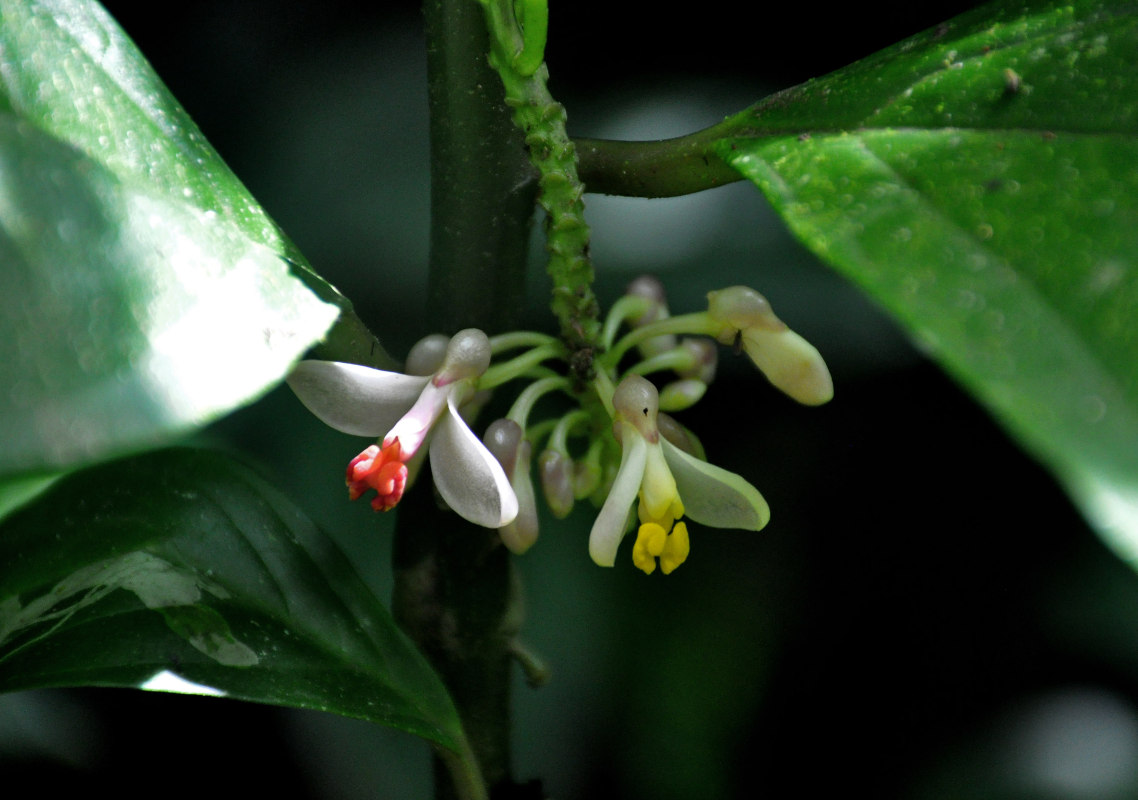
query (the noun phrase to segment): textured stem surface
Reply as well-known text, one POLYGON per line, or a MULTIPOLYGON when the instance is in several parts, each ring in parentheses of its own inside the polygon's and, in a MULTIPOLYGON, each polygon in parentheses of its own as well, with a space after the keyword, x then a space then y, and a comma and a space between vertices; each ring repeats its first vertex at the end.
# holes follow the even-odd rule
MULTIPOLYGON (((423 4, 427 39, 431 138, 432 206, 428 328, 450 332, 473 326, 494 333, 511 325, 524 297, 526 259, 537 184, 520 133, 514 126, 497 76, 487 63, 488 39, 481 8, 471 0, 428 0, 423 4)), ((510 757, 510 649, 518 621, 512 565, 496 531, 475 527, 439 507, 423 474, 417 491, 407 493, 399 507, 393 558, 396 578, 392 610, 403 627, 428 657, 448 687, 460 714, 472 753, 436 759, 436 797, 463 799, 508 791, 512 784, 510 757)))
POLYGON ((592 288, 594 273, 589 254, 589 229, 585 221, 583 197, 585 187, 578 177, 575 146, 566 132, 566 111, 547 90, 548 70, 543 63, 534 70, 516 68, 515 57, 524 44, 514 13, 513 0, 483 0, 493 40, 490 62, 498 72, 507 102, 513 109, 515 123, 524 134, 530 161, 537 172, 539 185, 538 202, 545 212, 546 242, 549 258, 547 269, 553 284, 552 309, 559 321, 562 337, 570 351, 570 366, 578 377, 587 378, 591 373, 600 333, 599 308, 592 288))

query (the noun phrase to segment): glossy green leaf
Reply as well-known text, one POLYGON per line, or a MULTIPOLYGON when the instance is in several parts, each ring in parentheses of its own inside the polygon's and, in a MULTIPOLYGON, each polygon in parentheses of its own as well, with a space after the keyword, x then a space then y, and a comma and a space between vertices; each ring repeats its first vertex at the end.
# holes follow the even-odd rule
POLYGON ((133 687, 233 697, 266 703, 324 710, 390 725, 456 750, 462 746, 457 716, 443 685, 333 543, 291 504, 248 469, 220 455, 204 451, 169 450, 90 468, 60 480, 42 498, 0 524, 0 691, 82 685, 133 687))
POLYGON ((1115 0, 1080 0, 1073 2, 1007 2, 967 14, 843 70, 776 95, 733 120, 735 136, 719 143, 722 156, 763 190, 803 242, 874 296, 1060 478, 1089 518, 1123 555, 1138 564, 1138 72, 1138 3, 1115 0))
POLYGON ((300 257, 204 139, 124 34, 96 3, 71 0, 36 2, 0 1, 0 301, 0 474, 63 468, 162 443, 254 399, 281 379, 295 359, 322 336, 337 316, 337 306, 323 302, 294 273, 301 274, 300 257))

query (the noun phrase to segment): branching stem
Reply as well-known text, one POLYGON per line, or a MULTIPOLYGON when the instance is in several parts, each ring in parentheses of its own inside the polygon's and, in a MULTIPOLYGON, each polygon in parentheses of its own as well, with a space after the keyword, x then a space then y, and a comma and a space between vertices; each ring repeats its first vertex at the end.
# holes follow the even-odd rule
POLYGON ((715 143, 724 136, 726 122, 716 126, 683 137, 653 141, 619 141, 582 139, 576 140, 579 174, 590 192, 613 195, 659 198, 690 194, 741 180, 740 174, 721 159, 715 150, 715 143))

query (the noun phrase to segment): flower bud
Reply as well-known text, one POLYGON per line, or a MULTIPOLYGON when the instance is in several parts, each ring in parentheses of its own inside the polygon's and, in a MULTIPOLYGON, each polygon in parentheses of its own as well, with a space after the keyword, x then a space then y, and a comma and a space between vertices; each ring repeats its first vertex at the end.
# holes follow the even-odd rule
POLYGON ((668 414, 660 413, 657 420, 660 433, 664 438, 679 449, 701 460, 706 462, 706 455, 702 444, 696 435, 689 429, 678 422, 668 414))
POLYGON ((523 439, 523 433, 521 427, 512 420, 503 418, 494 421, 487 428, 482 440, 487 448, 501 464, 506 475, 512 479, 517 461, 518 451, 523 439))
POLYGON ((692 406, 700 400, 706 392, 708 385, 704 381, 694 378, 687 378, 668 383, 659 392, 659 406, 661 410, 672 412, 684 410, 692 406))
POLYGON ((705 384, 710 384, 714 378, 716 372, 718 356, 718 349, 712 341, 703 337, 685 337, 679 345, 690 354, 694 365, 690 368, 676 371, 681 378, 692 378, 697 379, 705 384))
MULTIPOLYGON (((655 441, 657 437, 656 420, 659 407, 659 394, 655 386, 648 380, 640 375, 630 374, 625 377, 615 389, 612 402, 616 416, 614 420, 614 428, 618 428, 622 424, 631 424, 648 440, 655 441)), ((618 429, 617 436, 620 441, 620 433, 618 429)))
POLYGON ((600 488, 605 479, 605 470, 602 464, 603 442, 597 441, 591 446, 583 457, 575 462, 573 474, 573 492, 576 499, 583 499, 593 496, 600 488))
POLYGON ((524 436, 522 429, 515 421, 508 419, 498 419, 489 426, 483 438, 486 447, 500 463, 517 498, 518 506, 517 516, 508 524, 498 529, 500 537, 507 548, 515 554, 522 554, 531 547, 538 537, 538 522, 535 498, 530 472, 532 445, 524 436))
POLYGON ((667 317, 668 313, 665 288, 662 283, 655 277, 648 275, 642 275, 629 283, 624 294, 643 298, 649 302, 648 310, 641 314, 630 318, 630 322, 635 328, 667 317))
POLYGON ((538 467, 544 497, 554 517, 561 519, 568 516, 574 506, 573 463, 567 455, 556 450, 548 449, 539 454, 538 467))
POLYGON ((457 332, 450 340, 447 347, 444 361, 434 380, 435 385, 444 386, 457 380, 476 377, 485 372, 491 362, 491 350, 488 337, 481 330, 470 328, 457 332))
POLYGON ((412 347, 407 356, 405 370, 407 375, 425 376, 432 375, 440 369, 445 358, 450 338, 442 334, 430 334, 419 341, 412 347))
POLYGON ((774 386, 799 402, 808 405, 819 405, 829 401, 833 395, 832 379, 825 363, 818 351, 775 316, 768 302, 761 294, 747 287, 737 286, 708 294, 708 316, 721 327, 715 334, 720 343, 741 345, 748 356, 774 386))
POLYGON ((772 331, 785 330, 787 326, 774 314, 768 301, 763 295, 753 289, 743 286, 735 286, 708 293, 708 314, 723 326, 716 337, 722 344, 732 344, 740 331, 756 328, 772 331))
POLYGON ((797 401, 806 405, 821 405, 833 398, 833 382, 827 367, 819 352, 802 337, 789 329, 781 331, 753 330, 743 331, 743 347, 747 354, 773 385, 797 401))
MULTIPOLYGON (((626 289, 626 294, 643 298, 649 301, 648 309, 641 314, 629 318, 630 327, 636 328, 665 319, 670 316, 663 284, 655 277, 644 275, 631 282, 626 289)), ((669 334, 664 334, 650 339, 639 344, 638 349, 642 356, 646 358, 673 349, 676 345, 676 336, 669 334)))

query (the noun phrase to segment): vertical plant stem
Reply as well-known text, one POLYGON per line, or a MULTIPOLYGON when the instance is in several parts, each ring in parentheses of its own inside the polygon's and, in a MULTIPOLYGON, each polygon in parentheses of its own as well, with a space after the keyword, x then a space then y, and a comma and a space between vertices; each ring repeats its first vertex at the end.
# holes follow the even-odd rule
POLYGON ((470 749, 469 753, 443 754, 435 761, 436 800, 471 800, 484 797, 487 790, 502 792, 513 783, 510 760, 510 702, 511 648, 519 621, 515 603, 513 566, 496 533, 464 522, 451 512, 441 511, 427 486, 405 495, 400 504, 393 557, 396 579, 392 608, 396 618, 438 671, 459 711, 470 749))
POLYGON ((524 299, 526 257, 537 188, 536 173, 525 156, 523 136, 513 124, 497 74, 487 63, 489 44, 481 9, 473 0, 426 0, 424 7, 427 42, 431 146, 431 227, 428 314, 450 333, 465 327, 514 327, 512 317, 524 299))
MULTIPOLYGON (((530 223, 535 207, 536 181, 495 72, 487 65, 488 39, 480 6, 472 0, 426 0, 424 7, 427 41, 430 113, 432 215, 427 329, 450 332, 475 326, 493 333, 503 329, 522 305, 530 223)), ((511 561, 496 532, 469 525, 450 512, 440 510, 426 485, 404 497, 397 520, 394 559, 396 580, 393 608, 397 619, 430 660, 448 686, 462 719, 471 753, 436 758, 436 798, 476 798, 512 785, 509 739, 511 646, 518 620, 511 561)))

